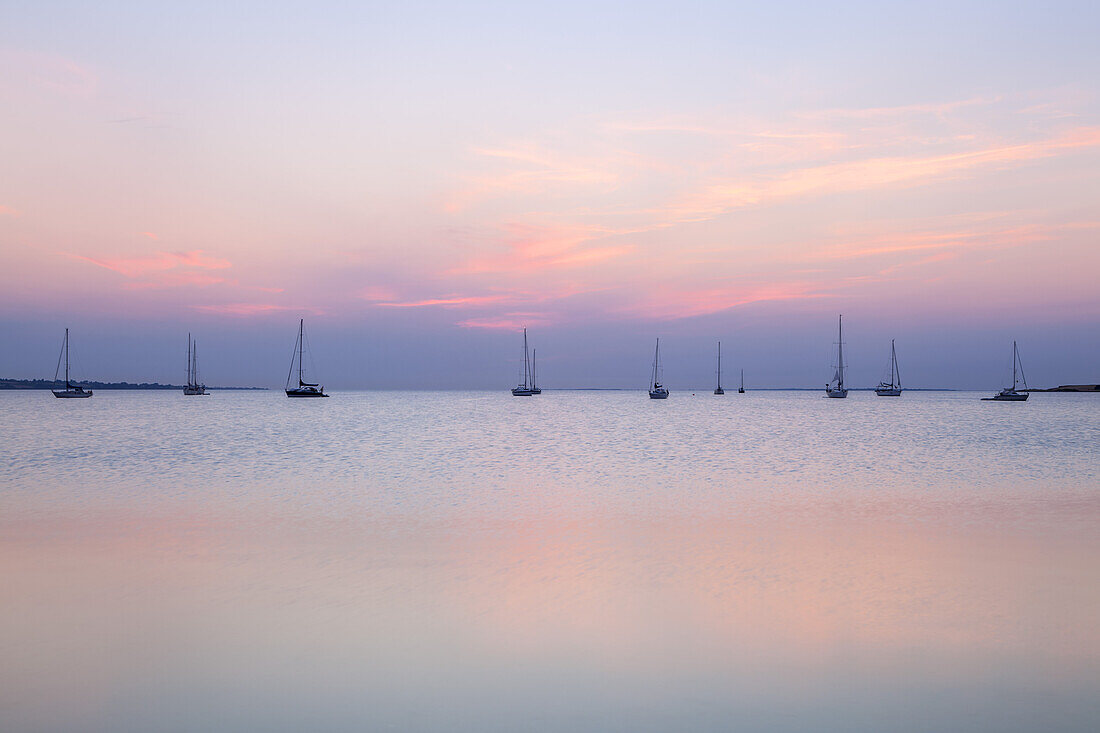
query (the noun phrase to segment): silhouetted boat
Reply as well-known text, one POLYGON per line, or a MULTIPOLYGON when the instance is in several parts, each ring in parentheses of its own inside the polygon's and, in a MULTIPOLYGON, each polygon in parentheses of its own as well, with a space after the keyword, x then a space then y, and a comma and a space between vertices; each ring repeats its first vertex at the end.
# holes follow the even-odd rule
POLYGON ((64 389, 53 389, 52 392, 56 398, 86 398, 94 396, 92 390, 86 390, 81 386, 73 384, 70 380, 69 333, 69 329, 66 327, 62 350, 55 372, 54 384, 58 382, 57 378, 60 371, 60 365, 63 356, 65 365, 65 385, 64 389))
POLYGON ((197 375, 197 342, 192 341, 190 334, 188 334, 188 349, 187 384, 183 391, 184 395, 207 395, 205 384, 200 384, 197 375))
POLYGON ((745 393, 743 373, 743 368, 740 371, 740 385, 738 391, 741 394, 745 393))
POLYGON ((846 398, 848 393, 847 389, 844 382, 844 370, 842 324, 842 314, 838 322, 838 350, 837 363, 833 379, 826 386, 826 396, 832 398, 846 398))
POLYGON ((713 393, 716 395, 724 395, 725 393, 721 385, 721 344, 719 340, 717 350, 717 386, 713 393))
POLYGON ((323 386, 317 383, 308 383, 304 381, 303 376, 304 325, 304 319, 300 319, 300 326, 296 344, 297 369, 298 381, 297 387, 291 387, 291 376, 294 371, 294 361, 293 357, 285 388, 285 392, 288 397, 301 398, 328 397, 323 391, 323 386))
POLYGON ((649 391, 649 397, 652 399, 667 399, 669 392, 667 388, 663 386, 660 380, 662 375, 661 372, 659 358, 659 337, 656 344, 652 375, 649 391))
POLYGON ((891 371, 889 383, 881 381, 874 391, 879 396, 901 396, 902 390, 900 375, 900 371, 897 365, 896 353, 893 338, 891 341, 891 360, 890 367, 891 371))
POLYGON ((525 326, 523 332, 523 372, 522 383, 511 390, 512 396, 531 396, 542 391, 535 392, 531 371, 531 363, 529 357, 527 334, 525 326))
POLYGON ((1011 388, 1004 388, 997 394, 989 398, 981 398, 985 401, 1025 401, 1029 398, 1029 394, 1025 376, 1020 361, 1016 341, 1013 341, 1013 383, 1011 388), (1023 382, 1024 392, 1016 391, 1020 380, 1023 382))

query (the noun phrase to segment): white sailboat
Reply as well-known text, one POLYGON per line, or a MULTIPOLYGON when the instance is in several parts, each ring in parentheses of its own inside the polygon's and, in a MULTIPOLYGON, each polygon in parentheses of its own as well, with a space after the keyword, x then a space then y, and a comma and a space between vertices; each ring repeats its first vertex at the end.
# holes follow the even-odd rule
POLYGON ((303 376, 304 325, 304 319, 300 319, 300 327, 296 343, 297 371, 298 378, 296 387, 291 387, 291 376, 294 371, 294 358, 292 357, 291 367, 287 379, 285 390, 287 397, 301 398, 328 397, 323 391, 323 386, 317 383, 308 383, 304 381, 303 376))
POLYGON ((992 397, 986 398, 981 398, 985 401, 1026 401, 1030 395, 1021 363, 1019 357, 1017 344, 1014 339, 1013 344, 1013 382, 1012 387, 1003 388, 1000 392, 992 397), (1017 387, 1022 380, 1024 392, 1017 391, 1017 387))
POLYGON ((838 350, 837 363, 833 379, 826 386, 826 396, 830 398, 847 398, 848 392, 844 380, 844 372, 845 368, 843 354, 842 315, 840 315, 838 323, 838 350))
POLYGON ((650 399, 667 399, 669 395, 669 391, 661 382, 662 372, 659 359, 659 338, 657 338, 653 365, 652 376, 650 381, 649 394, 650 399))
POLYGON ((523 369, 522 382, 511 390, 512 396, 531 396, 541 393, 541 389, 537 391, 533 384, 532 367, 528 348, 527 331, 525 326, 523 332, 523 369))
POLYGON ((188 347, 187 384, 183 390, 183 394, 188 396, 199 395, 207 395, 206 386, 199 382, 197 374, 197 342, 193 342, 189 333, 188 335, 188 347))
POLYGON ((724 395, 725 393, 721 385, 721 343, 719 340, 717 350, 717 384, 713 394, 718 395, 724 395))
POLYGON ((52 392, 56 398, 88 398, 93 396, 93 391, 74 384, 70 380, 69 332, 69 328, 66 328, 61 354, 59 354, 59 359, 55 374, 54 382, 57 383, 62 357, 64 358, 65 370, 65 385, 64 389, 53 389, 52 392))
POLYGON ((891 342, 890 383, 881 380, 875 391, 878 396, 900 396, 902 392, 899 367, 898 369, 894 340, 892 338, 891 342))

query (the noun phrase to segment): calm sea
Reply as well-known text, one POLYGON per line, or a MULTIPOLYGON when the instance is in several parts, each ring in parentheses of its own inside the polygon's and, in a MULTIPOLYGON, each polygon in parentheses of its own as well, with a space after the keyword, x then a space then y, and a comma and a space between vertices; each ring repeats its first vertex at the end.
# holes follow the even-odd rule
POLYGON ((101 392, 88 401, 54 400, 48 392, 0 393, 0 731, 878 731, 1096 731, 1100 724, 1100 397, 1038 393, 1026 404, 980 402, 978 393, 908 393, 896 400, 861 392, 832 401, 815 392, 675 393, 666 402, 648 401, 644 392, 551 392, 523 400, 502 392, 336 392, 330 400, 288 400, 280 393, 221 392, 188 399, 175 392, 101 392))

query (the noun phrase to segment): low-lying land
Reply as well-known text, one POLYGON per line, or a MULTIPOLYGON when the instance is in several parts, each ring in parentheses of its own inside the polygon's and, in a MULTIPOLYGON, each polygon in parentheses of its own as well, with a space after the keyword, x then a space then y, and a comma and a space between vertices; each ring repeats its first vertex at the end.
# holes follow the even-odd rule
MULTIPOLYGON (((177 385, 153 383, 106 382, 92 381, 75 382, 84 387, 96 390, 180 390, 184 389, 184 385, 177 385)), ((58 388, 58 383, 51 380, 37 379, 33 380, 19 379, 0 379, 0 390, 44 390, 58 388)), ((208 390, 266 390, 266 387, 207 387, 208 390)))

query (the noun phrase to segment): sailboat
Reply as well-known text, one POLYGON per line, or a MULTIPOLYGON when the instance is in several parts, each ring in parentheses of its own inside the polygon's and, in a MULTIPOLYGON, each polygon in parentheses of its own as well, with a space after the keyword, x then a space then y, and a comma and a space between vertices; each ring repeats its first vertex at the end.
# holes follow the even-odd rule
POLYGON ((532 394, 536 395, 541 394, 541 388, 537 386, 536 379, 536 365, 537 349, 532 349, 531 370, 531 388, 532 394))
POLYGON ((296 344, 296 348, 298 383, 296 387, 291 387, 291 376, 294 371, 294 361, 293 356, 285 388, 286 397, 329 397, 323 391, 323 386, 315 383, 308 383, 304 381, 303 376, 304 325, 304 319, 300 319, 300 326, 296 344))
POLYGON ((524 339, 523 372, 523 382, 511 390, 512 396, 530 396, 540 393, 540 389, 537 393, 533 384, 533 380, 531 372, 531 364, 529 356, 526 326, 523 330, 524 339))
POLYGON ((889 384, 881 380, 875 391, 878 396, 890 396, 895 397, 901 395, 902 391, 900 376, 900 371, 897 364, 896 353, 893 338, 891 341, 891 360, 890 367, 891 371, 889 384))
POLYGON ((847 389, 844 382, 844 370, 842 326, 842 314, 838 322, 838 353, 836 369, 833 379, 826 386, 826 396, 830 398, 846 398, 848 393, 847 389))
POLYGON ((743 368, 740 371, 740 385, 738 391, 741 394, 745 393, 743 373, 743 368))
POLYGON ((1011 388, 1004 388, 997 394, 989 398, 981 398, 985 401, 1026 401, 1030 395, 1021 363, 1019 357, 1016 341, 1013 341, 1013 384, 1011 388), (1017 386, 1021 380, 1025 391, 1021 392, 1017 391, 1017 386))
POLYGON ((187 384, 183 391, 183 395, 207 395, 205 384, 199 384, 197 374, 197 342, 192 341, 190 334, 188 334, 188 359, 187 372, 188 370, 187 384))
POLYGON ((667 399, 669 395, 669 391, 659 380, 661 376, 661 372, 659 358, 659 338, 657 338, 653 365, 652 376, 649 391, 649 397, 652 399, 667 399))
POLYGON ((70 377, 69 338, 69 329, 66 327, 62 351, 59 355, 59 359, 55 374, 54 382, 57 383, 61 360, 63 355, 65 366, 65 389, 52 389, 53 395, 57 398, 88 398, 93 396, 93 390, 85 390, 82 386, 71 384, 70 377))
POLYGON ((721 344, 719 340, 717 351, 717 386, 713 393, 716 395, 724 395, 725 393, 721 385, 721 344))

